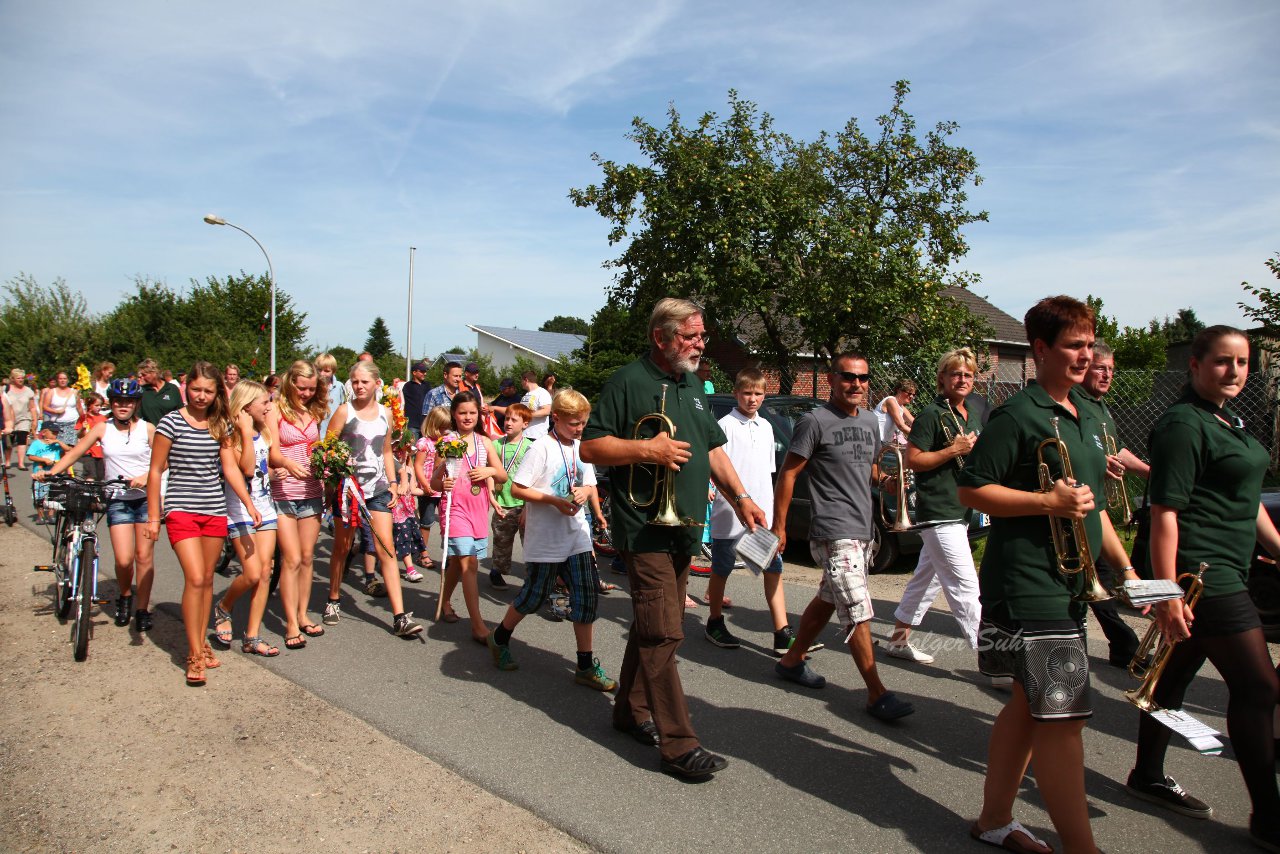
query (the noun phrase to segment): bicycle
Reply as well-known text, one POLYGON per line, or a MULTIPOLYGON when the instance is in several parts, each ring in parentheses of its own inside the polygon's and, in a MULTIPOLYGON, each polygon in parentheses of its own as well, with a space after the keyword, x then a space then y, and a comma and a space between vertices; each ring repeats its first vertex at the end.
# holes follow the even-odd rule
POLYGON ((93 605, 104 605, 106 601, 97 598, 98 543, 96 526, 114 489, 128 486, 122 478, 104 482, 85 480, 65 475, 57 475, 46 479, 50 489, 44 505, 57 511, 54 530, 51 536, 53 547, 52 564, 34 566, 33 571, 46 571, 54 573, 55 613, 60 620, 71 616, 71 637, 74 661, 80 662, 86 660, 92 627, 90 618, 93 605))

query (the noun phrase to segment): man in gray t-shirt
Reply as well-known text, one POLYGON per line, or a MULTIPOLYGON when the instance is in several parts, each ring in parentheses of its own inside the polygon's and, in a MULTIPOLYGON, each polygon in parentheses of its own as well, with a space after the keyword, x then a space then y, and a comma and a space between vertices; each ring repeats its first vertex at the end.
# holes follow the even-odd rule
POLYGON ((870 377, 867 359, 853 352, 835 357, 828 377, 832 395, 826 405, 805 415, 798 424, 776 485, 773 533, 779 537, 781 550, 786 544, 786 520, 798 473, 808 471, 811 502, 810 547, 813 559, 824 570, 818 593, 803 613, 795 641, 775 668, 777 675, 806 687, 822 688, 826 681, 806 664, 805 653, 834 613, 838 613, 853 660, 868 687, 868 712, 880 720, 893 720, 911 714, 915 709, 886 689, 877 673, 870 629, 872 602, 867 585, 867 571, 872 558, 872 481, 881 478, 875 462, 881 444, 876 416, 865 408, 870 377))

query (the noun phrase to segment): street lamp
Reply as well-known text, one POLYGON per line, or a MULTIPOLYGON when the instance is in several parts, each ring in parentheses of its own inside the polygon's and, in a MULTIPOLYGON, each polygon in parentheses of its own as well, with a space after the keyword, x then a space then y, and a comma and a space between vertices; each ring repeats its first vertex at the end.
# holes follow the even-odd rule
POLYGON ((270 319, 270 374, 276 374, 276 284, 271 260, 264 246, 247 230, 213 214, 208 214, 203 217, 204 222, 211 225, 227 226, 242 232, 252 240, 263 253, 268 265, 269 279, 271 294, 270 319))

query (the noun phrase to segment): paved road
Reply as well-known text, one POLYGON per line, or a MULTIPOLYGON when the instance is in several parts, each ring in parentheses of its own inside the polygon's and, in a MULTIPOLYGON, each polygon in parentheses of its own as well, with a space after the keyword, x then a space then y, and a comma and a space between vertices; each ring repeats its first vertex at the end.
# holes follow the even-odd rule
MULTIPOLYGON (((480 785, 534 812, 599 850, 637 852, 713 848, 750 851, 942 851, 971 846, 965 831, 979 809, 987 739, 1003 695, 979 684, 973 654, 959 644, 954 623, 941 605, 921 627, 942 645, 936 664, 924 667, 881 660, 882 676, 891 689, 913 700, 918 713, 893 726, 865 715, 865 691, 846 651, 817 652, 813 665, 830 680, 821 692, 795 688, 774 678, 767 612, 756 579, 743 572, 730 579, 732 629, 746 641, 741 650, 720 650, 701 639, 705 608, 688 615, 680 668, 698 731, 708 747, 729 757, 731 767, 710 782, 691 785, 657 773, 657 753, 610 729, 609 697, 572 683, 574 643, 569 625, 531 616, 522 624, 511 647, 521 670, 504 674, 493 669, 488 653, 470 641, 467 623, 431 625, 417 641, 392 637, 385 603, 343 585, 344 620, 305 649, 258 662, 480 785)), ((1105 644, 1092 640, 1096 714, 1086 734, 1087 781, 1095 834, 1107 851, 1253 851, 1247 838, 1248 802, 1229 748, 1222 758, 1200 756, 1180 742, 1171 750, 1168 771, 1218 810, 1213 821, 1198 822, 1149 807, 1124 793, 1122 782, 1131 765, 1137 714, 1121 696, 1132 680, 1105 662, 1105 644)), ((595 648, 608 673, 617 674, 631 608, 624 590, 602 599, 595 648)), ((1189 693, 1187 709, 1222 730, 1226 690, 1208 667, 1189 693)), ((181 574, 167 542, 158 547, 157 619, 177 620, 181 574)), ((906 575, 874 576, 875 635, 886 636, 906 575)), ((1024 823, 1057 839, 1030 782, 1015 812, 1024 823)), ((406 587, 408 607, 420 615, 434 613, 436 578, 406 587)), ((492 592, 482 579, 482 611, 492 625, 516 591, 492 592)), ((23 524, 33 528, 25 474, 12 479, 23 524)), ((787 585, 789 612, 797 615, 813 594, 812 587, 787 585)), ((127 643, 122 630, 101 625, 94 643, 127 643)), ((264 629, 278 639, 282 626, 270 611, 264 629)), ((236 614, 235 635, 243 633, 243 612, 236 614)), ((705 583, 694 579, 690 591, 700 595, 705 583)), ((319 578, 312 602, 324 600, 319 578)), ((822 639, 836 643, 834 626, 822 639)))

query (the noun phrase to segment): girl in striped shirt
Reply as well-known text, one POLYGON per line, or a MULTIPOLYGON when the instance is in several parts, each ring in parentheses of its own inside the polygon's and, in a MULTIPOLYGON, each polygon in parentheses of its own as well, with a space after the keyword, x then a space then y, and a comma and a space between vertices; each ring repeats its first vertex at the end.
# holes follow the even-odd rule
POLYGON ((320 437, 320 423, 328 414, 327 387, 321 383, 317 369, 304 359, 293 363, 283 377, 277 406, 267 413, 268 429, 276 439, 271 448, 271 466, 285 475, 270 482, 278 516, 278 539, 281 556, 280 599, 284 610, 286 647, 296 650, 305 647, 307 638, 323 636, 325 629, 309 620, 307 612, 313 577, 314 554, 320 532, 324 503, 324 486, 310 471, 310 452, 320 437))
POLYGON ((246 488, 243 476, 235 465, 224 467, 220 452, 231 431, 226 393, 221 373, 209 362, 197 361, 188 374, 187 405, 164 416, 156 426, 147 485, 147 517, 145 536, 157 540, 162 516, 160 486, 163 473, 169 470, 168 485, 163 501, 163 517, 167 525, 168 537, 185 576, 181 605, 189 652, 186 661, 186 682, 192 686, 205 685, 205 669, 221 666, 204 634, 205 620, 212 607, 212 579, 227 531, 226 503, 222 483, 224 475, 238 498, 245 504, 256 527, 261 521, 246 488))

